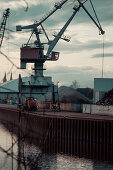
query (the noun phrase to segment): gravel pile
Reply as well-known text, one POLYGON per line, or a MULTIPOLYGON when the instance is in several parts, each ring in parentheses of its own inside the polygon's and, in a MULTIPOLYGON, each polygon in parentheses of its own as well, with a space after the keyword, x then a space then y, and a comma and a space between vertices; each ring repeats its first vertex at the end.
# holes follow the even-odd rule
POLYGON ((95 104, 109 105, 113 105, 113 89, 105 93, 103 98, 95 104))

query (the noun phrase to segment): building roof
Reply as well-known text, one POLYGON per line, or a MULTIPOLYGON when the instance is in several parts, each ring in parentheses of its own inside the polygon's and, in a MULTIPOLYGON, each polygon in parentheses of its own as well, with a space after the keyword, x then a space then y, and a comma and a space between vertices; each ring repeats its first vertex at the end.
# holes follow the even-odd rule
MULTIPOLYGON (((45 77, 47 76, 42 77, 38 77, 38 79, 34 81, 34 79, 31 75, 30 77, 22 77, 22 81, 24 85, 29 85, 29 81, 31 82, 31 86, 32 85, 36 86, 34 85, 43 86, 50 86, 52 82, 52 81, 51 77, 45 77)), ((13 80, 12 80, 5 82, 1 84, 0 85, 0 93, 17 93, 19 92, 18 87, 18 83, 19 79, 15 79, 13 80)))
MULTIPOLYGON (((12 80, 5 82, 1 84, 0 85, 0 93, 18 93, 18 79, 13 79, 15 80, 12 80)), ((29 79, 29 77, 24 77, 23 76, 22 81, 27 82, 29 79)))

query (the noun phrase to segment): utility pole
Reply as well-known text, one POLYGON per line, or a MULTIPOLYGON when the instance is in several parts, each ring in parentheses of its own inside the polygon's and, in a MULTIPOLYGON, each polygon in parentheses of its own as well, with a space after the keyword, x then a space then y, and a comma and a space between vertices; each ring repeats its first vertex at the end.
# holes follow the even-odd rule
POLYGON ((21 94, 22 96, 21 92, 22 94, 21 90, 22 82, 21 75, 19 73, 19 83, 18 81, 19 85, 18 84, 19 89, 18 100, 19 114, 19 123, 21 119, 21 104, 22 100, 21 102, 22 97, 21 94))

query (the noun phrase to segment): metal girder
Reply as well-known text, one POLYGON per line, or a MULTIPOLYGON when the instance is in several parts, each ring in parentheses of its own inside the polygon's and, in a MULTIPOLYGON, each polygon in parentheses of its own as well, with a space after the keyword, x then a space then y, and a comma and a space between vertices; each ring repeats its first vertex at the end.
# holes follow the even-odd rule
POLYGON ((2 23, 1 21, 0 30, 0 48, 1 48, 4 36, 6 24, 7 18, 8 18, 10 13, 10 9, 8 7, 8 10, 7 8, 3 14, 2 23))

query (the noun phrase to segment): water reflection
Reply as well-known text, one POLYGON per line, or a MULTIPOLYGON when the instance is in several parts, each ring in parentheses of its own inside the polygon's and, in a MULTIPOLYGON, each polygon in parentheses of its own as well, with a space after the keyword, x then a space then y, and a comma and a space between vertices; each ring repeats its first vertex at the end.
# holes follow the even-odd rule
POLYGON ((60 141, 60 139, 56 139, 54 134, 50 139, 49 136, 44 140, 43 140, 38 137, 37 139, 36 135, 32 134, 35 131, 29 132, 31 133, 26 132, 24 128, 20 126, 21 127, 19 127, 14 124, 1 122, 0 127, 0 170, 54 170, 65 170, 63 169, 70 170, 97 170, 97 169, 101 170, 106 169, 106 170, 113 169, 113 155, 112 146, 110 145, 99 145, 96 143, 91 143, 80 141, 72 141, 70 147, 68 144, 70 139, 69 138, 67 143, 67 139, 60 141))

